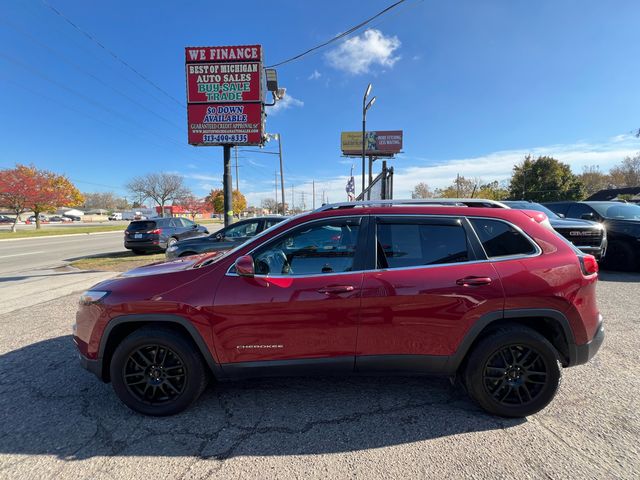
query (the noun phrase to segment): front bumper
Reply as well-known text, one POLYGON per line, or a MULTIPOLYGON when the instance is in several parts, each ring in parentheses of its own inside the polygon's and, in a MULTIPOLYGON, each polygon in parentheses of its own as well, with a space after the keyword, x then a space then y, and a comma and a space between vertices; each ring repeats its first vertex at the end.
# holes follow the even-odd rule
POLYGON ((605 334, 604 331, 604 326, 600 315, 600 321, 595 334, 591 341, 581 345, 571 345, 570 348, 571 366, 585 364, 595 356, 603 342, 605 334))

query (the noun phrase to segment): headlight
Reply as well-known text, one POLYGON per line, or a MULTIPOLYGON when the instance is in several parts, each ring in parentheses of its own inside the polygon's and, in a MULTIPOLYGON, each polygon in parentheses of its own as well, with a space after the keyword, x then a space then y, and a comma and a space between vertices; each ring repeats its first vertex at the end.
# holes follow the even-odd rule
POLYGON ((178 246, 174 245, 167 248, 168 253, 169 252, 172 252, 177 250, 178 248, 178 246))
POLYGON ((80 299, 80 303, 84 305, 89 305, 97 302, 102 299, 110 293, 107 291, 95 291, 89 290, 81 294, 80 299))

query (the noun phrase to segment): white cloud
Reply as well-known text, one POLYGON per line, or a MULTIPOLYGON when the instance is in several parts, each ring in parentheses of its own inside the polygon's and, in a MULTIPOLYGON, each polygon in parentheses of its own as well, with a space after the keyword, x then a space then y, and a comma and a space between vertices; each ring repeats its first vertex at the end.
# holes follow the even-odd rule
POLYGON ((359 74, 368 73, 373 65, 377 65, 391 68, 401 58, 398 56, 394 56, 394 52, 400 47, 401 43, 399 39, 395 36, 386 36, 380 31, 375 29, 365 30, 362 35, 356 36, 349 39, 340 44, 337 48, 326 53, 325 57, 330 65, 338 70, 342 70, 354 75, 359 74))
POLYGON ((284 98, 278 101, 275 106, 269 108, 267 111, 268 114, 273 115, 278 113, 284 110, 294 107, 304 107, 304 102, 288 94, 284 98))
POLYGON ((319 71, 314 69, 314 71, 309 75, 308 80, 316 80, 320 78, 322 76, 320 72, 319 71))

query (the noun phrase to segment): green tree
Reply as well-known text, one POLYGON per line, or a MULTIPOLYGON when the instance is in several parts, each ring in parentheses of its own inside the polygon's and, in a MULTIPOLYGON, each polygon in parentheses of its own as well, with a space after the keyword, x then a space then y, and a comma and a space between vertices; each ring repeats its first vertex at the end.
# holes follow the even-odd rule
POLYGON ((497 181, 493 181, 486 184, 481 185, 478 191, 475 195, 475 197, 480 198, 494 200, 506 200, 509 196, 509 192, 508 188, 504 185, 497 181))
POLYGON ((580 200, 583 196, 583 186, 578 177, 572 173, 570 166, 552 157, 542 156, 535 159, 530 155, 526 155, 522 163, 514 166, 510 184, 510 197, 516 199, 524 199, 539 202, 562 200, 580 200))

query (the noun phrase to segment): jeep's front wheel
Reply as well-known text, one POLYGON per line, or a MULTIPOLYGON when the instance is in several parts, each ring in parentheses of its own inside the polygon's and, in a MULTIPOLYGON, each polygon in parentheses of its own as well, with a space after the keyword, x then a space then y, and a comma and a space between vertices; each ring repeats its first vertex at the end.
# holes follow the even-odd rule
POLYGON ((468 392, 484 409, 493 414, 508 417, 524 417, 538 412, 549 404, 557 392, 561 379, 561 369, 555 349, 547 339, 537 332, 525 327, 505 327, 482 339, 475 347, 468 358, 463 379, 468 392))
POLYGON ((199 353, 189 340, 179 333, 172 330, 155 327, 143 327, 126 337, 115 350, 110 365, 110 374, 114 390, 122 402, 134 411, 147 415, 164 416, 176 414, 184 410, 196 401, 206 386, 208 378, 206 368, 199 353))

